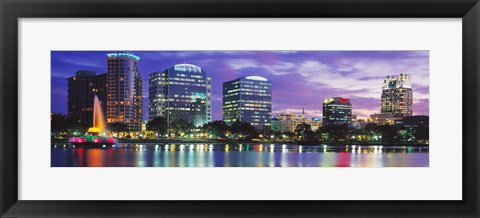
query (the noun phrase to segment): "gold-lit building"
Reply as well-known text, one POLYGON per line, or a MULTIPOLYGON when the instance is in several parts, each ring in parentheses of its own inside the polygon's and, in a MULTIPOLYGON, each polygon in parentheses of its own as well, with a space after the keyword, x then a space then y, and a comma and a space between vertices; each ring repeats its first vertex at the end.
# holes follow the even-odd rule
POLYGON ((143 111, 142 88, 142 79, 139 71, 138 70, 138 63, 140 58, 132 53, 127 52, 123 53, 113 53, 107 54, 108 58, 107 85, 107 123, 111 124, 116 123, 120 123, 124 124, 129 132, 141 132, 143 111))
POLYGON ((412 116, 413 114, 412 105, 413 107, 413 95, 412 86, 410 82, 410 79, 407 74, 401 74, 398 78, 387 76, 384 81, 382 89, 381 100, 381 114, 391 114, 395 116, 412 116))
POLYGON ((371 114, 369 118, 368 119, 368 123, 380 125, 380 126, 387 125, 394 125, 396 121, 400 120, 403 118, 400 116, 395 116, 391 114, 371 114))

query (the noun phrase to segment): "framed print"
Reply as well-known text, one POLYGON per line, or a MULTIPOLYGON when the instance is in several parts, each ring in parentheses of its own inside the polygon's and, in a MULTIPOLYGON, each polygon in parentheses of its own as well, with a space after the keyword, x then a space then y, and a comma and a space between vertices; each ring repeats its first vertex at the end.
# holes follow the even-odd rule
POLYGON ((269 1, 247 2, 223 1, 46 1, 2 1, 1 75, 1 213, 3 217, 59 216, 117 217, 244 216, 249 217, 272 216, 358 217, 439 216, 478 217, 478 51, 479 6, 477 1, 300 1, 269 1))

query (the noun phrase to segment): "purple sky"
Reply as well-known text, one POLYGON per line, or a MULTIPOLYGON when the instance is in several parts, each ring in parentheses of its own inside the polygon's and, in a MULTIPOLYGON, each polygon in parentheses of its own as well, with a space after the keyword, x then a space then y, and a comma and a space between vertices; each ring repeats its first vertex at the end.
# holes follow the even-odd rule
MULTIPOLYGON (((324 98, 333 97, 343 97, 351 99, 353 111, 360 118, 367 118, 371 113, 380 113, 380 98, 383 79, 388 75, 397 76, 401 73, 408 74, 412 82, 414 102, 413 111, 415 115, 429 115, 429 51, 423 51, 132 51, 141 58, 139 67, 143 80, 144 112, 148 111, 148 75, 156 71, 161 71, 176 64, 185 63, 197 65, 206 71, 208 75, 212 77, 212 98, 213 120, 222 120, 222 82, 245 76, 256 75, 265 77, 272 82, 272 113, 276 114, 287 111, 300 113, 303 107, 308 117, 318 117, 322 115, 322 102, 324 98)), ((67 78, 75 75, 76 70, 93 70, 98 74, 105 73, 107 69, 107 59, 106 54, 119 51, 52 51, 51 67, 52 71, 52 112, 67 113, 67 78)), ((143 119, 147 119, 146 113, 143 119)))

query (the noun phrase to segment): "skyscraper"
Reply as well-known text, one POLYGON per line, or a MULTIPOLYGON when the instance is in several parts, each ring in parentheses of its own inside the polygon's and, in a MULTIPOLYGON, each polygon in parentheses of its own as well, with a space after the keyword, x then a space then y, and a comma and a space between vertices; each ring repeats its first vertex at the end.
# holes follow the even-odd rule
POLYGON ((103 111, 105 111, 107 103, 106 102, 106 74, 96 75, 96 72, 85 70, 76 71, 76 75, 68 78, 68 117, 74 121, 79 124, 83 124, 87 126, 92 125, 93 119, 93 108, 94 96, 97 95, 101 103, 103 111))
POLYGON ((387 76, 385 80, 382 88, 381 101, 381 114, 391 114, 395 116, 413 116, 412 104, 413 106, 413 95, 411 83, 409 78, 407 74, 401 74, 398 78, 387 76))
POLYGON ((129 132, 141 132, 143 108, 142 103, 142 79, 139 71, 138 70, 138 63, 140 58, 132 53, 127 52, 123 53, 113 53, 107 54, 108 58, 107 85, 107 123, 121 123, 125 124, 129 132))
POLYGON ((336 97, 332 97, 334 98, 328 98, 324 99, 323 104, 323 125, 334 124, 340 125, 341 124, 346 124, 350 125, 352 120, 352 106, 350 102, 350 99, 346 98, 336 97))
POLYGON ((169 124, 182 120, 189 122, 198 127, 211 121, 211 78, 207 76, 207 73, 199 67, 191 64, 178 64, 161 72, 155 72, 149 75, 149 121, 157 117, 162 117, 166 118, 169 124))
POLYGON ((238 121, 248 123, 259 130, 270 130, 271 126, 271 111, 272 101, 271 82, 266 79, 266 78, 258 76, 247 76, 223 83, 223 120, 228 124, 238 121))

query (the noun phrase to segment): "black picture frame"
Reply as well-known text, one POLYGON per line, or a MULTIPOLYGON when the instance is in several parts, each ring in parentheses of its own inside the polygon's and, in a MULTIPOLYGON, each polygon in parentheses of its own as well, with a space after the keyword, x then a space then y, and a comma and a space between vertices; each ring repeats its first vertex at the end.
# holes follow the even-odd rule
POLYGON ((145 0, 141 1, 129 0, 110 1, 78 0, 0 0, 1 30, 0 87, 0 103, 1 107, 0 120, 0 201, 0 212, 3 217, 237 217, 412 217, 479 217, 479 212, 479 110, 479 88, 480 36, 480 6, 477 0, 289 0, 159 0, 145 0), (459 201, 18 201, 18 194, 18 86, 18 18, 86 18, 177 17, 201 17, 224 18, 228 17, 289 18, 331 17, 408 18, 435 18, 454 17, 463 19, 463 70, 462 75, 463 147, 463 200, 459 201))

